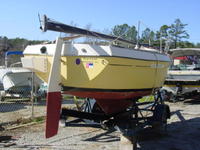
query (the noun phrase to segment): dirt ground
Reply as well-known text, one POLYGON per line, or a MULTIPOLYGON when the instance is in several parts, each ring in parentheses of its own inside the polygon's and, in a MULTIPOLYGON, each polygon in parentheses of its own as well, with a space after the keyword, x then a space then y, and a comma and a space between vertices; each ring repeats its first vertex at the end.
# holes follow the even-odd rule
MULTIPOLYGON (((38 124, 16 129, 15 130, 1 131, 0 136, 0 149, 4 150, 22 150, 20 149, 29 150, 86 150, 115 150, 119 149, 119 132, 114 130, 109 131, 96 127, 89 127, 89 125, 79 124, 75 124, 70 126, 64 127, 60 127, 58 135, 52 138, 48 139, 44 139, 44 123, 38 124)), ((172 115, 167 127, 167 132, 160 134, 148 129, 143 131, 139 137, 139 141, 137 146, 139 150, 199 150, 200 148, 200 100, 188 100, 184 102, 169 103, 172 115)))

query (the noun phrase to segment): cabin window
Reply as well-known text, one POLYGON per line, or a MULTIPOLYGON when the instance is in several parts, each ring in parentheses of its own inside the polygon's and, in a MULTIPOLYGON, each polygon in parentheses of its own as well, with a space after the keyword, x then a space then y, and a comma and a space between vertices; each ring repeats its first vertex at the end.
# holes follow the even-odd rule
POLYGON ((81 49, 83 53, 87 53, 87 50, 83 48, 84 49, 81 49))
POLYGON ((47 49, 44 45, 40 50, 41 53, 44 54, 47 52, 47 49))

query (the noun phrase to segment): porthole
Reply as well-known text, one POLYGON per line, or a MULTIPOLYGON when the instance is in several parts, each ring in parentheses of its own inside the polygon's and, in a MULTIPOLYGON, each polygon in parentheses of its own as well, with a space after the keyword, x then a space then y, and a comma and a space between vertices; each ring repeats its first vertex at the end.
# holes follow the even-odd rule
POLYGON ((47 52, 47 49, 44 45, 40 50, 41 53, 44 54, 47 52))

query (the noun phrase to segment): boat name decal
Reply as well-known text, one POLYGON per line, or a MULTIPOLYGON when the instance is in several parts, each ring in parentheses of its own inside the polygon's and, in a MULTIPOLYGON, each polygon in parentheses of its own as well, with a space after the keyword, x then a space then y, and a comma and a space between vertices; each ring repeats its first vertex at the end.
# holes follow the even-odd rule
POLYGON ((81 59, 84 61, 89 61, 98 60, 98 58, 94 57, 86 57, 81 59))

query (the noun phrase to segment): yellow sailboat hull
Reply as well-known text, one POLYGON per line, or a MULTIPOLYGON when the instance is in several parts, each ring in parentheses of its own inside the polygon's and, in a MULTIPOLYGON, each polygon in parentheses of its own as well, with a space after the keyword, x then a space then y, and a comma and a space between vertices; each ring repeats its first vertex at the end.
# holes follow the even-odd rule
MULTIPOLYGON (((118 57, 108 57, 80 56, 61 56, 61 72, 60 70, 61 77, 61 84, 65 87, 90 89, 111 90, 128 90, 151 89, 161 87, 164 82, 168 67, 169 63, 168 62, 145 60, 134 59, 118 57)), ((48 82, 49 74, 52 62, 52 56, 40 56, 42 55, 35 56, 27 55, 26 58, 36 57, 37 59, 41 57, 46 60, 46 72, 35 72, 43 81, 48 82)))

